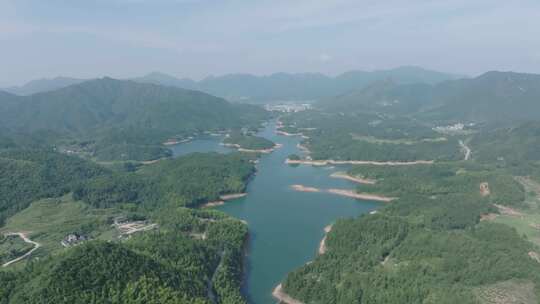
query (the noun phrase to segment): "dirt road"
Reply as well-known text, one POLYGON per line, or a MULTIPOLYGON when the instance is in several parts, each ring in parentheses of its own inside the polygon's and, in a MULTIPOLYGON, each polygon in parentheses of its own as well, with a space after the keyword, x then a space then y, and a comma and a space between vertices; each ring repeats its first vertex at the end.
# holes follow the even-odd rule
POLYGON ((2 265, 2 267, 6 267, 12 264, 24 259, 29 256, 36 250, 40 247, 41 247, 41 244, 36 242, 29 239, 26 233, 20 232, 16 232, 18 233, 6 233, 5 236, 18 236, 25 242, 34 245, 34 248, 29 251, 23 255, 7 262, 2 265))

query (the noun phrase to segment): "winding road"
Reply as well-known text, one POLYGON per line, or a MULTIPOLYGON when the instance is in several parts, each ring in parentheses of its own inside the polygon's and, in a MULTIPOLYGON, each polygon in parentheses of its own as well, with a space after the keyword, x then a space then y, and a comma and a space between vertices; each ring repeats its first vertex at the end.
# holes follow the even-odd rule
POLYGON ((2 267, 6 267, 12 264, 24 259, 30 255, 36 250, 41 247, 41 244, 36 242, 29 239, 26 233, 20 232, 16 232, 18 233, 6 233, 3 235, 8 236, 18 236, 25 242, 34 245, 34 248, 33 248, 23 255, 7 262, 2 265, 2 267))
POLYGON ((470 148, 466 145, 464 141, 460 140, 459 143, 461 147, 464 152, 465 156, 464 160, 466 161, 470 159, 471 153, 472 152, 470 148))

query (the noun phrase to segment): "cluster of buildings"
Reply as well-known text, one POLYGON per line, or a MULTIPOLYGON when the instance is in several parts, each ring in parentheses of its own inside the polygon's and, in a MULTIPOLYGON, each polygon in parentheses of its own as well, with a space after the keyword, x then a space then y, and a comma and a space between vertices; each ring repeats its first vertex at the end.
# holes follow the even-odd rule
POLYGON ((62 246, 67 247, 69 247, 77 245, 81 243, 90 239, 89 237, 75 233, 71 233, 64 237, 64 238, 61 242, 62 246))
POLYGON ((308 110, 312 108, 311 104, 307 103, 295 104, 292 103, 288 104, 266 104, 264 108, 268 111, 273 111, 287 113, 295 112, 299 112, 308 110))
POLYGON ((469 127, 474 127, 474 123, 465 124, 461 123, 457 123, 453 125, 443 126, 438 126, 433 128, 433 130, 439 133, 446 134, 460 134, 465 133, 467 132, 466 128, 469 127))

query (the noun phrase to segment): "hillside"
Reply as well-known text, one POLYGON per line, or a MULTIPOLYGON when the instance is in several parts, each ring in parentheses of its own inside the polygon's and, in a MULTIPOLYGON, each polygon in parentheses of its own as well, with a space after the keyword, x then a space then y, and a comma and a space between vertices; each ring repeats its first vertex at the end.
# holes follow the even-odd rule
POLYGON ((51 91, 69 86, 71 85, 81 83, 87 80, 74 78, 64 77, 57 77, 52 79, 41 79, 33 80, 21 86, 4 88, 4 90, 13 94, 24 96, 38 93, 51 91))
POLYGON ((376 81, 391 79, 397 83, 402 84, 422 83, 435 84, 443 81, 457 78, 457 76, 423 69, 418 67, 400 67, 395 69, 374 71, 370 72, 364 71, 351 71, 332 77, 317 73, 299 73, 295 74, 285 73, 279 73, 263 76, 257 76, 249 74, 232 74, 208 77, 198 82, 188 79, 179 79, 160 73, 153 73, 132 80, 140 82, 151 83, 199 90, 234 101, 239 101, 255 103, 284 100, 317 100, 327 98, 362 88, 376 81))
MULTIPOLYGON (((0 215, 9 219, 1 226, 0 233, 15 231, 28 231, 27 236, 40 245, 27 261, 18 263, 7 271, 0 271, 0 302, 5 303, 168 303, 172 304, 232 303, 245 304, 240 291, 243 268, 243 249, 247 234, 247 225, 218 211, 184 208, 219 199, 222 194, 244 192, 249 176, 254 173, 254 165, 241 154, 198 153, 145 166, 137 171, 109 171, 93 163, 79 158, 46 151, 12 151, 1 154, 0 170, 10 174, 0 174, 0 191, 6 195, 0 215), (85 235, 79 243, 66 245, 60 243, 67 234, 85 235)), ((17 239, 6 240, 3 236, 0 240, 1 253, 0 259, 7 261, 30 249, 17 239)))
POLYGON ((421 84, 401 84, 388 80, 375 83, 367 87, 319 102, 319 106, 325 109, 333 111, 371 111, 390 114, 408 114, 419 113, 419 117, 427 120, 442 121, 462 121, 483 122, 525 120, 536 119, 540 118, 538 114, 540 109, 540 75, 505 72, 489 72, 475 78, 446 81, 435 85, 421 84))
POLYGON ((21 97, 8 94, 0 94, 0 128, 5 133, 33 134, 37 132, 55 133, 55 139, 68 138, 86 141, 83 147, 70 147, 70 151, 82 149, 101 160, 123 159, 128 160, 147 160, 169 155, 160 143, 173 136, 187 136, 205 131, 225 129, 256 125, 268 115, 263 109, 248 105, 231 104, 223 99, 200 92, 151 84, 145 84, 108 78, 104 78, 85 82, 54 91, 21 97))
POLYGON ((99 127, 107 126, 114 127, 139 126, 174 132, 191 131, 242 126, 242 115, 237 107, 231 105, 224 100, 199 92, 148 84, 142 84, 134 82, 103 78, 82 83, 51 92, 35 94, 27 97, 19 97, 17 103, 12 102, 10 96, 0 96, 0 103, 11 103, 0 115, 3 126, 14 130, 31 131, 47 129, 62 132, 87 132, 99 127))
POLYGON ((401 85, 390 79, 385 80, 377 81, 360 90, 356 90, 334 97, 320 101, 317 105, 325 110, 346 112, 351 110, 356 111, 390 112, 396 114, 403 114, 414 113, 431 104, 433 86, 423 83, 401 85))
POLYGON ((435 86, 434 91, 434 101, 443 105, 426 113, 425 116, 440 119, 458 119, 472 121, 504 121, 540 119, 540 75, 508 72, 489 72, 473 79, 448 82, 435 86))

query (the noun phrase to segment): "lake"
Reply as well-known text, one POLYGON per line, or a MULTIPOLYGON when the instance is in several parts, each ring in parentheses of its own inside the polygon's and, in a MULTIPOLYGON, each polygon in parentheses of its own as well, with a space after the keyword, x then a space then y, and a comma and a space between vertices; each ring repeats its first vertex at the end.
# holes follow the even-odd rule
MULTIPOLYGON (((335 222, 338 218, 354 217, 377 209, 382 204, 368 201, 362 201, 326 193, 318 193, 298 192, 290 189, 290 185, 297 184, 321 188, 334 188, 353 189, 357 185, 348 181, 329 177, 332 173, 346 170, 347 166, 337 167, 291 166, 284 163, 289 154, 302 154, 297 147, 300 137, 288 137, 275 134, 275 123, 269 123, 258 135, 284 145, 269 155, 263 155, 257 165, 257 174, 248 186, 248 196, 227 203, 217 209, 237 218, 247 221, 250 235, 248 249, 245 284, 243 288, 249 302, 255 304, 271 304, 276 303, 271 294, 275 286, 284 279, 287 273, 311 260, 316 256, 319 244, 324 235, 324 227, 335 222)), ((193 152, 214 152, 226 153, 228 149, 220 145, 220 137, 201 140, 195 140, 187 144, 178 145, 173 148, 175 156, 193 152)))

